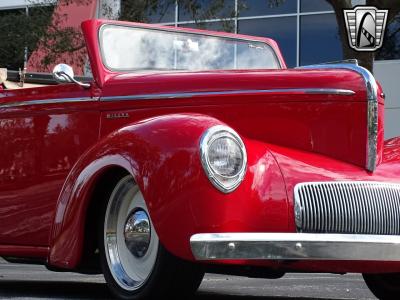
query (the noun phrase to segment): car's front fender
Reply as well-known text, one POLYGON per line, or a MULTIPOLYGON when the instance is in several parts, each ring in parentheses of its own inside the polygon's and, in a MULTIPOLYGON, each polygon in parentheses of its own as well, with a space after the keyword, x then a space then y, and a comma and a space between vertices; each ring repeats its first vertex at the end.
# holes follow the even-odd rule
POLYGON ((117 166, 124 169, 133 176, 145 198, 153 222, 162 244, 172 253, 184 259, 193 259, 190 247, 190 238, 193 234, 203 232, 257 232, 268 231, 283 232, 289 230, 287 197, 284 182, 278 166, 265 144, 242 137, 248 153, 248 167, 244 181, 233 193, 225 194, 217 190, 208 179, 201 164, 199 150, 199 142, 203 132, 213 125, 221 125, 220 121, 204 115, 188 114, 162 116, 135 123, 113 132, 82 156, 69 175, 59 198, 51 239, 51 245, 49 261, 50 265, 66 268, 74 268, 79 264, 83 248, 85 221, 90 201, 97 201, 91 197, 98 178, 109 168, 117 166))

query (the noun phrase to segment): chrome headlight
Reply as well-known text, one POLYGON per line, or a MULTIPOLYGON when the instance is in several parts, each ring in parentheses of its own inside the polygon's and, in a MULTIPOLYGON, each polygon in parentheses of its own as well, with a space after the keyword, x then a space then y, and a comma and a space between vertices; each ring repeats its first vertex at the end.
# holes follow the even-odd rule
POLYGON ((247 164, 247 156, 245 147, 243 142, 237 133, 227 126, 218 125, 210 128, 204 133, 201 139, 200 144, 201 161, 204 169, 208 177, 216 188, 225 193, 231 192, 240 184, 244 177, 247 164))

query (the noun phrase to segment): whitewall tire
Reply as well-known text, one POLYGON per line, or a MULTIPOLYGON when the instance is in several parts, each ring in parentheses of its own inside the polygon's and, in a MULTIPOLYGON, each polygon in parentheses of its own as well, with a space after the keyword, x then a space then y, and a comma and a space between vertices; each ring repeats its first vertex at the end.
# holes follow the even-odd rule
POLYGON ((150 217, 150 214, 143 196, 130 174, 120 179, 112 191, 109 199, 104 201, 102 213, 99 224, 99 247, 102 270, 108 284, 113 294, 122 299, 141 299, 176 293, 187 294, 195 292, 200 284, 204 274, 200 266, 179 259, 170 254, 161 244, 150 217))

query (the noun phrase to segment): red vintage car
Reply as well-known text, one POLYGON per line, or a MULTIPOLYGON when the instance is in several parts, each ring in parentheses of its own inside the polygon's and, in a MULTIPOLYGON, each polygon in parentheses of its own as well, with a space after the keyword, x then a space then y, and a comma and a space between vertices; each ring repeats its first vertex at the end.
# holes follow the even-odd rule
POLYGON ((278 278, 287 272, 362 272, 369 287, 381 299, 396 297, 400 291, 400 138, 384 141, 384 93, 370 72, 351 61, 288 69, 276 43, 269 39, 232 34, 91 19, 82 24, 93 78, 75 78, 71 66, 57 65, 53 74, 26 74, 23 86, 14 80, 21 80, 12 71, 3 76, 0 100, 0 255, 10 261, 37 262, 55 271, 67 270, 84 273, 102 272, 114 294, 123 299, 139 299, 176 292, 189 295, 197 289, 205 272, 210 272, 268 278, 278 278))

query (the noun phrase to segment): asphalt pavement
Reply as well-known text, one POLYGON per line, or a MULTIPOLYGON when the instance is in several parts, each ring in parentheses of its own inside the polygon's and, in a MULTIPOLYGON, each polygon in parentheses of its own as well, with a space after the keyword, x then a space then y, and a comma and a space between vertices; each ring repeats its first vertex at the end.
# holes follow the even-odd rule
MULTIPOLYGON (((207 274, 202 283, 194 299, 199 300, 266 300, 277 299, 281 300, 292 299, 376 299, 367 288, 360 275, 356 274, 339 275, 323 274, 288 274, 280 279, 271 280, 207 274)), ((43 266, 31 265, 9 264, 0 260, 0 299, 108 299, 112 298, 101 275, 92 276, 69 273, 48 272, 43 266)))

